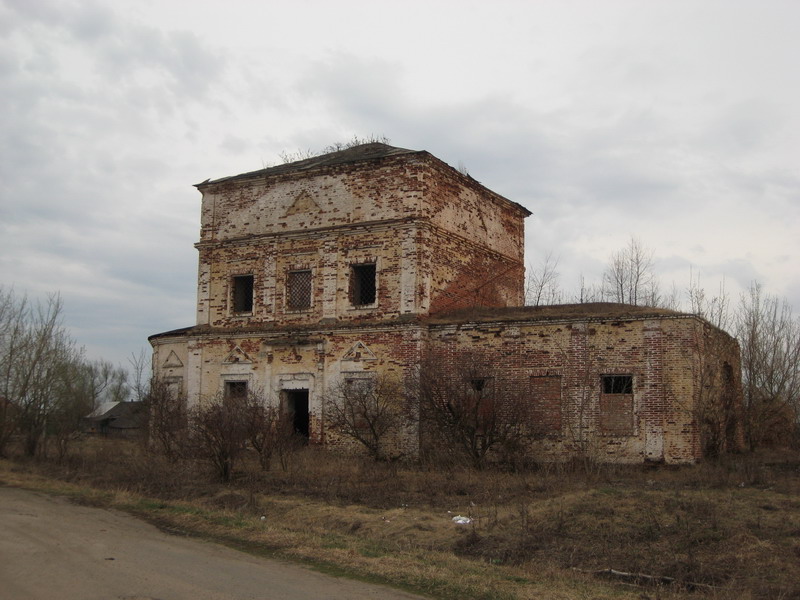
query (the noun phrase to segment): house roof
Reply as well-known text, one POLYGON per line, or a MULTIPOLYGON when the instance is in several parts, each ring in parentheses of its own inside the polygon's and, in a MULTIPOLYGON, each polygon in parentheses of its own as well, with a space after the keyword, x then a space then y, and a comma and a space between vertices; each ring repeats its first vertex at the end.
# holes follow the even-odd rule
POLYGON ((367 143, 305 159, 232 176, 211 180, 207 180, 195 186, 199 188, 220 183, 309 170, 325 167, 407 154, 426 154, 426 151, 418 151, 395 147, 381 143, 367 143))
POLYGON ((115 402, 106 402, 102 403, 89 414, 83 418, 90 420, 100 420, 107 417, 112 416, 113 411, 121 402, 117 401, 115 402))
POLYGON ((118 429, 129 429, 141 427, 145 416, 144 403, 140 401, 135 401, 131 402, 104 402, 83 419, 88 422, 95 422, 108 421, 111 427, 118 429))

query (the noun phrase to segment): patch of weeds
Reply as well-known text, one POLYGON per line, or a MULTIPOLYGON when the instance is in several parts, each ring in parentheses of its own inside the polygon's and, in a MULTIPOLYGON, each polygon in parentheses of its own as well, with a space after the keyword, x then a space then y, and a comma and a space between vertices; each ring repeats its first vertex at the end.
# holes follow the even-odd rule
POLYGON ((168 509, 169 513, 178 514, 204 515, 207 513, 199 508, 190 506, 174 505, 165 505, 164 508, 168 509))
POLYGON ((240 515, 230 516, 224 515, 222 516, 216 516, 210 520, 217 525, 239 529, 247 527, 251 522, 240 515))
POLYGON ((380 558, 390 553, 385 549, 385 548, 378 544, 370 544, 359 547, 358 552, 363 556, 369 558, 380 558))
POLYGON ((145 510, 162 510, 170 507, 168 504, 162 501, 151 499, 146 498, 138 501, 138 508, 145 510))
POLYGON ((347 549, 348 545, 343 537, 339 535, 335 534, 324 534, 321 538, 321 542, 320 547, 327 549, 347 549))

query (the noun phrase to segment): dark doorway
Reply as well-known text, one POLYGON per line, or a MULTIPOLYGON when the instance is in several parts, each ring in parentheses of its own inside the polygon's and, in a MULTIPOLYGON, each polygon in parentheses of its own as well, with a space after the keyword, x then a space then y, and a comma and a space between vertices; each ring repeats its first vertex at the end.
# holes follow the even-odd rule
POLYGON ((309 392, 306 388, 296 390, 284 390, 286 410, 291 416, 295 433, 299 434, 307 438, 309 437, 309 392))

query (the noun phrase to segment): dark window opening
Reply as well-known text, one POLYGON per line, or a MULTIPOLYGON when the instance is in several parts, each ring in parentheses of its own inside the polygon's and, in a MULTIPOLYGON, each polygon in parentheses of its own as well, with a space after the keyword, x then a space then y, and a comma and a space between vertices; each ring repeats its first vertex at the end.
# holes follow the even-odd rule
POLYGON ((233 290, 233 311, 236 313, 250 313, 253 309, 253 299, 254 279, 253 275, 233 276, 232 286, 233 290))
POLYGON ((350 284, 351 298, 351 303, 355 306, 362 306, 376 303, 376 266, 373 262, 368 264, 352 265, 351 270, 351 280, 350 284))
POLYGON ((607 375, 602 377, 602 388, 604 394, 633 394, 633 375, 607 375))
POLYGON ((284 390, 285 408, 291 420, 293 426, 294 432, 308 439, 310 431, 309 406, 309 392, 306 388, 299 390, 284 390))
POLYGON ((224 392, 225 398, 235 399, 247 397, 247 381, 226 381, 225 383, 224 392))
POLYGON ((299 271, 289 271, 287 278, 287 305, 289 310, 306 310, 311 307, 312 289, 312 274, 310 270, 303 270, 299 271))

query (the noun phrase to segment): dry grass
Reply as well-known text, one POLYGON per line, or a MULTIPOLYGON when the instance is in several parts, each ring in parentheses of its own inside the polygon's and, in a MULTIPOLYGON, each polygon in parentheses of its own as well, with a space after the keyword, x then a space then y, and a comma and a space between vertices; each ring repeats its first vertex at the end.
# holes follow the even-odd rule
POLYGON ((713 464, 679 468, 609 467, 587 469, 560 465, 524 473, 452 469, 441 471, 367 462, 310 448, 296 455, 289 470, 264 473, 248 463, 231 485, 216 484, 204 466, 189 460, 175 465, 141 452, 135 444, 96 442, 86 445, 66 465, 0 462, 0 481, 67 494, 95 504, 120 507, 143 516, 164 527, 216 539, 252 552, 301 560, 335 572, 385 582, 439 598, 744 598, 800 598, 800 462, 797 456, 766 457, 744 456, 713 464), (607 581, 587 573, 609 568, 675 578, 679 584, 660 588, 638 587, 607 581), (470 525, 454 525, 452 517, 459 514, 473 519, 470 525), (712 586, 691 593, 689 583, 712 586))

